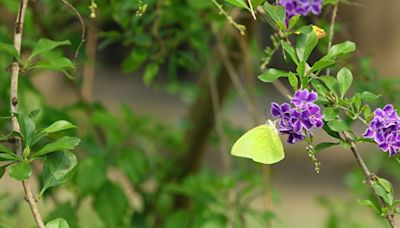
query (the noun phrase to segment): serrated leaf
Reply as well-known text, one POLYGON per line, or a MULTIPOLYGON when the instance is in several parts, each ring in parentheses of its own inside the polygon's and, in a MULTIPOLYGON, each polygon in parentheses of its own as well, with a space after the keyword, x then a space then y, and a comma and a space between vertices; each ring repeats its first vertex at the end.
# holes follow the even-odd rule
POLYGON ((287 29, 285 21, 286 19, 286 12, 284 7, 283 6, 271 5, 270 3, 266 2, 265 1, 264 8, 264 9, 266 13, 278 27, 279 28, 284 31, 287 29))
POLYGON ((279 137, 279 134, 273 123, 269 121, 267 124, 261 125, 250 130, 240 137, 234 144, 231 150, 231 154, 235 156, 249 158, 254 161, 259 162, 265 164, 273 164, 278 162, 284 159, 284 152, 283 148, 282 143, 279 137))
POLYGON ((43 182, 43 186, 39 194, 42 195, 48 188, 57 186, 63 184, 70 179, 73 173, 74 168, 76 167, 78 162, 76 156, 72 152, 66 151, 62 151, 54 153, 47 156, 44 162, 43 175, 42 174, 43 182))
POLYGON ((35 153, 33 154, 33 158, 36 158, 52 152, 66 150, 71 150, 75 148, 80 142, 80 138, 65 136, 59 139, 54 142, 50 143, 46 145, 41 149, 35 153))
POLYGON ((288 72, 279 70, 272 68, 270 68, 262 74, 257 77, 261 80, 261 81, 269 83, 270 82, 272 82, 281 77, 286 77, 288 76, 288 72))
POLYGON ((13 45, 0 42, 0 52, 1 52, 5 53, 13 57, 18 58, 19 58, 19 55, 17 51, 13 45))
POLYGON ((45 228, 69 228, 69 226, 66 220, 62 218, 58 218, 49 222, 45 225, 45 228))
POLYGON ((16 163, 9 166, 8 170, 11 177, 19 181, 25 180, 30 178, 32 171, 30 166, 29 163, 25 162, 18 162, 20 163, 16 163))
POLYGON ((338 84, 341 95, 341 98, 343 98, 350 87, 351 87, 353 79, 353 76, 350 70, 349 69, 344 67, 338 72, 337 77, 338 84))
POLYGON ((28 59, 28 61, 29 63, 31 59, 36 56, 52 50, 60 46, 71 45, 70 41, 67 40, 63 41, 55 41, 44 38, 41 38, 36 45, 35 45, 33 50, 32 53, 28 59))
POLYGON ((329 128, 334 131, 338 132, 349 131, 350 129, 350 128, 346 122, 342 120, 334 119, 336 120, 332 120, 329 122, 328 123, 329 128))

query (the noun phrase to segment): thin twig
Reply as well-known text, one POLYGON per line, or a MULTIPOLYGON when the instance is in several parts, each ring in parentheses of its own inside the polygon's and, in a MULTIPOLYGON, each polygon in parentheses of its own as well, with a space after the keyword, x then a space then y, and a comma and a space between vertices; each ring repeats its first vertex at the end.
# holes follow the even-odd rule
MULTIPOLYGON (((14 33, 14 46, 19 56, 21 52, 22 35, 24 20, 29 1, 30 0, 21 0, 15 24, 14 33)), ((10 100, 10 107, 12 113, 18 113, 18 83, 20 68, 19 63, 15 59, 12 63, 11 70, 12 74, 11 77, 10 100)), ((27 201, 31 209, 32 214, 38 227, 41 228, 45 228, 44 224, 37 206, 35 198, 33 194, 29 183, 27 180, 23 180, 22 183, 25 194, 26 201, 27 201)), ((16 132, 20 132, 20 126, 15 116, 12 116, 12 129, 16 132)), ((16 138, 16 143, 17 153, 20 157, 22 154, 22 143, 20 138, 16 138)))
MULTIPOLYGON (((351 150, 358 164, 361 169, 364 176, 366 182, 377 199, 379 204, 381 208, 384 208, 385 206, 383 199, 378 195, 376 194, 374 189, 373 186, 373 180, 375 176, 375 175, 370 172, 365 162, 359 152, 349 132, 343 132, 346 141, 351 144, 351 150)), ((394 220, 394 215, 390 213, 385 217, 389 224, 390 224, 392 228, 397 228, 397 226, 394 220)))
MULTIPOLYGON (((328 51, 332 46, 332 45, 334 34, 335 20, 336 22, 337 13, 339 4, 339 0, 337 0, 337 1, 333 9, 330 25, 329 39, 328 44, 328 51)), ((326 73, 326 75, 330 75, 330 68, 327 68, 326 73)))
POLYGON ((79 54, 79 51, 85 41, 85 33, 86 33, 84 20, 83 19, 80 14, 76 9, 75 7, 70 4, 67 0, 61 0, 63 3, 71 9, 79 20, 81 25, 82 30, 81 35, 81 40, 76 50, 75 54, 75 58, 77 58, 79 54))
POLYGON ((254 20, 256 20, 255 11, 254 12, 253 6, 251 2, 251 0, 247 0, 248 2, 248 6, 249 4, 251 14, 254 20))

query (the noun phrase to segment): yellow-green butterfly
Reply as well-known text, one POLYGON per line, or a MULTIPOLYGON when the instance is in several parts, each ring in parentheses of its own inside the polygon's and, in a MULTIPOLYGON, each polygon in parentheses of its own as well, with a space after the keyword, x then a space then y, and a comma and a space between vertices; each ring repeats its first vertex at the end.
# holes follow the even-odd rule
POLYGON ((279 137, 279 133, 272 121, 268 120, 266 124, 258 126, 250 130, 243 135, 236 141, 231 150, 231 154, 235 156, 249 158, 257 162, 268 164, 272 164, 276 163, 280 161, 284 158, 284 152, 282 143, 279 137))

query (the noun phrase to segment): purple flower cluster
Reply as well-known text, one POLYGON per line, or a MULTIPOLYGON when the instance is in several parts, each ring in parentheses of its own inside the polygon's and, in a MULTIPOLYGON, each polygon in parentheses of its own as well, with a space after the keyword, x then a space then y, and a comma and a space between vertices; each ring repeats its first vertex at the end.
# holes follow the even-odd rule
POLYGON ((286 23, 294 16, 299 14, 303 16, 307 16, 310 12, 315 15, 319 15, 321 12, 322 4, 322 0, 279 0, 278 4, 284 7, 286 11, 286 23))
POLYGON ((394 105, 389 104, 382 109, 379 108, 374 111, 374 119, 370 122, 369 126, 363 135, 364 137, 368 138, 372 138, 379 146, 379 148, 385 152, 389 152, 390 157, 400 153, 400 119, 396 111, 393 106, 394 105))
POLYGON ((280 105, 274 102, 271 105, 271 113, 274 118, 280 118, 279 123, 279 129, 280 133, 289 135, 288 139, 288 143, 294 144, 295 143, 303 140, 306 136, 305 132, 310 130, 312 128, 318 128, 323 126, 323 122, 322 120, 323 116, 320 112, 320 108, 314 103, 318 98, 318 94, 313 91, 310 92, 306 89, 302 90, 296 91, 291 101, 291 105, 287 103, 284 103, 280 105))

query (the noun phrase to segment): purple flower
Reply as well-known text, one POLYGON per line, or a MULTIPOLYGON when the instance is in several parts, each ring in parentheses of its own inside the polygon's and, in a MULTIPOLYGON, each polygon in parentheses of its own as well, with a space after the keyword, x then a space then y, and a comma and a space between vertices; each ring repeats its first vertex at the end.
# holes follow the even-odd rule
POLYGON ((320 108, 314 103, 318 98, 318 94, 312 91, 310 92, 306 89, 297 91, 296 91, 291 101, 292 107, 289 103, 284 103, 280 105, 274 102, 271 105, 271 113, 273 118, 279 118, 279 129, 280 133, 289 135, 288 139, 288 143, 292 144, 301 141, 303 141, 306 136, 305 132, 311 130, 314 126, 314 128, 318 128, 323 126, 323 122, 322 120, 323 116, 320 112, 320 108))
POLYGON ((322 5, 322 0, 279 0, 278 4, 284 7, 286 11, 286 24, 288 24, 289 20, 294 16, 299 14, 303 16, 306 16, 311 13, 315 15, 319 15, 321 13, 322 5))
POLYGON ((399 132, 400 128, 400 119, 392 104, 388 104, 382 109, 379 108, 374 111, 374 117, 366 130, 363 135, 366 138, 372 138, 378 145, 381 150, 385 152, 389 152, 389 155, 392 156, 397 155, 400 151, 400 136, 399 132))

